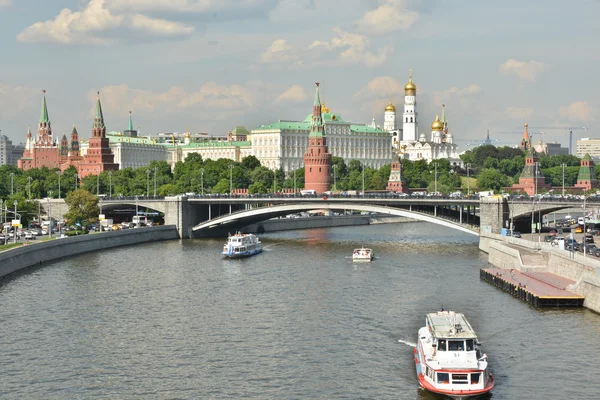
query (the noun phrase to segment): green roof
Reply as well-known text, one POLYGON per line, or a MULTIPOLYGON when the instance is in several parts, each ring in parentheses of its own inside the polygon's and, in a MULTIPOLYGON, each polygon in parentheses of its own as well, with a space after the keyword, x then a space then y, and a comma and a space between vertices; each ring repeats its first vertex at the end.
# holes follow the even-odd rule
POLYGON ((41 110, 40 123, 45 122, 49 122, 48 112, 47 107, 45 94, 45 90, 44 92, 42 106, 41 110))
POLYGON ((365 125, 350 125, 350 129, 352 132, 363 133, 382 133, 389 134, 389 132, 380 129, 365 125))
MULTIPOLYGON (((323 122, 330 122, 328 123, 334 122, 345 123, 345 122, 342 118, 342 117, 334 113, 323 113, 321 114, 323 122)), ((303 123, 304 122, 310 123, 312 120, 312 114, 310 114, 304 119, 303 123)))
POLYGON ((280 120, 280 121, 267 125, 262 125, 254 130, 258 130, 303 130, 308 131, 310 128, 310 123, 305 122, 289 121, 284 121, 280 120))
POLYGON ((587 152, 582 161, 589 161, 588 165, 584 166, 581 166, 578 175, 577 181, 594 181, 596 180, 594 168, 594 164, 592 160, 592 159, 588 153, 587 152))
POLYGON ((230 132, 234 135, 248 135, 251 133, 243 126, 237 126, 230 132))

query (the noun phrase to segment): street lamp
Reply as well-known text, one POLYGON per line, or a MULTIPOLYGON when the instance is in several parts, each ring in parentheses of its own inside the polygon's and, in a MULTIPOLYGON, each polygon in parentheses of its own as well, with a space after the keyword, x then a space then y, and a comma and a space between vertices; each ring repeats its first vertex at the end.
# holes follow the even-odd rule
POLYGON ((31 197, 31 185, 32 177, 30 177, 32 176, 28 177, 28 198, 30 201, 31 197))
POLYGON ((586 227, 586 190, 587 189, 583 188, 583 195, 584 199, 583 206, 583 236, 582 245, 584 249, 583 255, 586 256, 586 252, 587 248, 585 238, 586 230, 585 225, 586 227))
POLYGON ((202 168, 200 169, 201 175, 201 193, 203 197, 204 195, 204 187, 203 183, 204 169, 202 168))
POLYGON ((470 163, 466 163, 465 166, 467 170, 467 179, 468 191, 467 196, 470 196, 470 180, 469 173, 471 165, 470 163))
POLYGON ((365 170, 363 165, 362 167, 362 193, 363 197, 365 193, 365 170))
POLYGON ((51 204, 49 196, 47 199, 48 209, 48 214, 49 226, 48 233, 50 239, 52 236, 52 221, 51 204))
POLYGON ((157 168, 155 165, 154 170, 154 196, 156 199, 157 185, 157 168))
POLYGON ((337 168, 337 164, 335 164, 333 165, 334 179, 334 192, 337 192, 337 183, 336 176, 337 168))
POLYGON ((139 218, 138 209, 139 211, 138 204, 138 195, 135 195, 136 207, 136 219, 135 217, 136 222, 136 226, 139 225, 139 218))
POLYGON ((14 192, 14 178, 15 174, 14 173, 10 173, 11 183, 11 196, 13 196, 14 192))
POLYGON ((233 164, 231 164, 229 165, 230 173, 230 197, 232 194, 232 178, 233 164))
POLYGON ((275 194, 277 192, 276 188, 277 178, 276 174, 277 170, 276 169, 272 172, 274 172, 274 189, 273 193, 275 194))
POLYGON ((294 196, 296 193, 296 170, 295 168, 293 172, 294 174, 294 196))
POLYGON ((3 218, 2 209, 3 201, 0 197, 0 223, 3 223, 4 222, 2 218, 3 218))
POLYGON ((562 195, 564 198, 565 194, 565 170, 566 164, 564 163, 561 164, 562 168, 562 195))
POLYGON ((437 171, 438 163, 436 162, 434 162, 434 191, 436 194, 437 196, 437 171))
POLYGON ((58 199, 61 199, 61 170, 57 171, 56 172, 58 176, 58 199))
POLYGON ((147 180, 147 190, 146 197, 149 197, 149 181, 150 183, 149 179, 151 172, 150 170, 146 170, 147 180))
POLYGON ((98 173, 97 176, 97 195, 98 197, 100 193, 99 192, 100 173, 98 173))
POLYGON ((109 179, 109 198, 112 198, 112 171, 108 171, 109 179))
MULTIPOLYGON (((15 209, 14 212, 14 219, 18 218, 17 217, 17 208, 18 202, 16 199, 13 204, 14 204, 15 209)), ((14 242, 16 245, 17 235, 17 226, 14 226, 14 242)))

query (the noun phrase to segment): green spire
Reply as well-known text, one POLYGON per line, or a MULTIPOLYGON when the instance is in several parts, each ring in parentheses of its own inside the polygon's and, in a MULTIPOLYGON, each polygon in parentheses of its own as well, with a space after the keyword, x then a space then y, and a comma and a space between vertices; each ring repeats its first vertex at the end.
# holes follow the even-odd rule
POLYGON ((445 114, 445 104, 442 104, 442 116, 441 120, 444 124, 446 123, 445 114))
POLYGON ((132 122, 131 111, 129 111, 129 120, 128 129, 129 131, 133 131, 133 126, 132 122))
POLYGON ((97 98, 96 111, 95 118, 93 126, 93 128, 104 128, 104 122, 101 104, 100 99, 99 92, 97 92, 97 98))
POLYGON ((43 123, 48 123, 49 121, 48 113, 45 95, 46 91, 47 90, 43 90, 43 98, 41 112, 40 121, 38 122, 43 123))
POLYGON ((319 93, 319 82, 316 82, 316 90, 315 95, 314 106, 321 106, 321 103, 319 93))
POLYGON ((322 117, 320 97, 319 96, 319 82, 315 82, 316 87, 315 98, 313 108, 313 112, 309 137, 324 137, 324 129, 322 117))

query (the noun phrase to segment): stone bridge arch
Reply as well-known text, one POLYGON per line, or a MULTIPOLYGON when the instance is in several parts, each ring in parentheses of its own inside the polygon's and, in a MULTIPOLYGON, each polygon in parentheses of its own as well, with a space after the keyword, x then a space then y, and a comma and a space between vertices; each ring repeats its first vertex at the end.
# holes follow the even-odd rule
POLYGON ((298 212, 314 210, 345 210, 366 211, 391 215, 411 218, 422 221, 437 224, 442 226, 478 236, 480 232, 475 228, 471 227, 453 220, 445 219, 424 213, 386 206, 346 203, 324 203, 320 204, 308 203, 298 203, 294 204, 281 204, 241 211, 219 217, 196 225, 189 230, 190 236, 204 236, 221 235, 227 232, 234 231, 250 224, 293 213, 298 212))

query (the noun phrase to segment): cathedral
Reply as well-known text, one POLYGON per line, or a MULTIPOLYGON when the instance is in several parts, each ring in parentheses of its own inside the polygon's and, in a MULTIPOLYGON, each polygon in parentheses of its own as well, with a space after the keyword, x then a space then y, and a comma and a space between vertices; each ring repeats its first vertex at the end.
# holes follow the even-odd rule
POLYGON ((408 80, 410 81, 405 85, 405 96, 404 111, 402 115, 402 129, 399 129, 399 125, 396 119, 396 108, 391 102, 386 106, 384 114, 384 129, 392 134, 392 145, 403 159, 414 161, 423 159, 429 162, 436 159, 448 159, 451 165, 462 165, 462 161, 459 156, 458 147, 454 142, 453 136, 448 127, 448 122, 445 117, 445 105, 442 105, 442 116, 437 115, 431 126, 431 133, 429 137, 422 131, 419 135, 417 105, 416 96, 417 88, 412 79, 412 69, 408 80))

